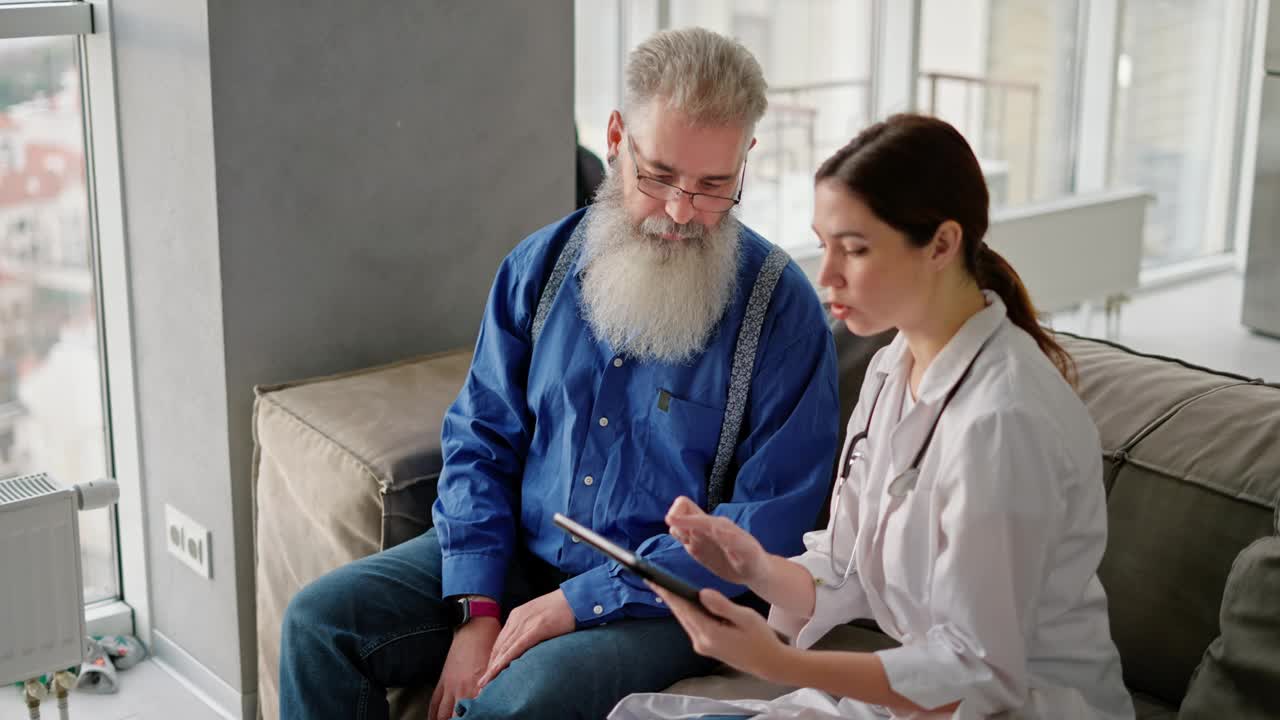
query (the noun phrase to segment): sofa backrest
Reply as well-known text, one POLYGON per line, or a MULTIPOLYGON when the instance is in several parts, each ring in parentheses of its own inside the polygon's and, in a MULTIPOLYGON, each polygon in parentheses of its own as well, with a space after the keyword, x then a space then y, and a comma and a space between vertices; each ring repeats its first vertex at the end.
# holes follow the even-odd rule
POLYGON ((1220 634, 1219 615, 1225 582, 1238 553, 1255 540, 1273 534, 1280 497, 1280 387, 1196 367, 1170 359, 1138 354, 1117 345, 1060 334, 1059 338, 1079 365, 1079 392, 1100 430, 1108 494, 1109 540, 1100 572, 1108 597, 1113 636, 1121 652, 1126 684, 1177 706, 1209 643, 1220 634))

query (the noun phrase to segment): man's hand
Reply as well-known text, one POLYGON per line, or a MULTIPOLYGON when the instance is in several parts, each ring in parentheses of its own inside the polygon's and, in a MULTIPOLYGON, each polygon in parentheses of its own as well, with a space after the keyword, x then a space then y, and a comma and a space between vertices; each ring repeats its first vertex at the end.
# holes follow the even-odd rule
POLYGON ((447 720, 454 716, 454 709, 458 701, 475 697, 479 690, 479 680, 488 662, 491 651, 501 629, 498 619, 489 617, 475 617, 455 632, 441 675, 436 685, 431 701, 428 720, 447 720))
POLYGON ((487 668, 478 685, 482 688, 511 663, 540 642, 571 632, 576 628, 576 621, 571 608, 562 590, 558 589, 515 608, 510 614, 507 622, 494 644, 487 668))

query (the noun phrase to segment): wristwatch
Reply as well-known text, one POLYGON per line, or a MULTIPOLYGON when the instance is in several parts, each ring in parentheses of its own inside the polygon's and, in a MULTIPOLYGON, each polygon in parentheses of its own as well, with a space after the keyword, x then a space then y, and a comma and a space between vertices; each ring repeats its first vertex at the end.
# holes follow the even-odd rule
POLYGON ((460 627, 476 617, 491 617, 499 620, 501 616, 499 603, 489 600, 484 600, 462 597, 455 600, 453 608, 454 613, 453 618, 455 627, 460 627))

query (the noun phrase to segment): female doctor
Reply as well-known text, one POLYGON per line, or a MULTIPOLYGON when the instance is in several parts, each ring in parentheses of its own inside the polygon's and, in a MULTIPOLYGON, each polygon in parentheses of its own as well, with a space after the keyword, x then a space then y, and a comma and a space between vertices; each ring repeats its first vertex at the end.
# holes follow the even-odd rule
POLYGON ((827 529, 805 535, 806 552, 790 560, 766 553, 752 537, 724 517, 707 515, 686 497, 676 501, 667 517, 671 532, 696 559, 725 579, 744 585, 772 604, 768 621, 710 589, 699 597, 713 616, 656 586, 701 653, 764 679, 802 689, 771 702, 711 700, 674 695, 634 695, 622 700, 610 718, 806 717, 817 718, 943 717, 1132 718, 1134 713, 1109 630, 1106 599, 1096 574, 1107 539, 1100 443, 1090 416, 1072 388, 1074 365, 1068 354, 1038 324, 1026 291, 1013 269, 982 241, 988 225, 988 193, 976 157, 954 127, 934 118, 900 114, 868 128, 821 165, 816 175, 814 228, 824 252, 820 276, 833 315, 859 336, 897 327, 898 337, 873 358, 848 427, 827 529), (831 627, 869 617, 902 646, 873 653, 808 650, 831 627), (778 640, 775 628, 793 639, 790 645, 778 640))

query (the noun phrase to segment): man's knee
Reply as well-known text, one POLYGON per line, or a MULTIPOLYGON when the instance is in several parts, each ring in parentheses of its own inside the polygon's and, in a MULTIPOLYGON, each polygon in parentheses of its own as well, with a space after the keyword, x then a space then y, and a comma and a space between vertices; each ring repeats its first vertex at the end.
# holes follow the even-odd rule
POLYGON ((348 589, 344 583, 330 581, 330 576, 323 576, 305 586, 295 594, 286 607, 282 625, 282 642, 286 644, 301 641, 306 637, 316 635, 319 630, 339 625, 342 609, 348 602, 343 596, 348 589))

